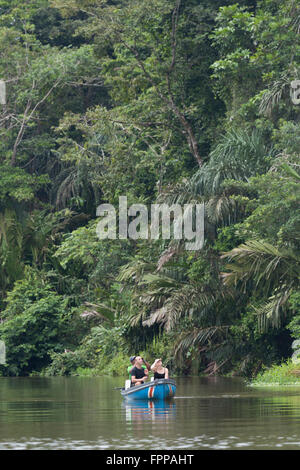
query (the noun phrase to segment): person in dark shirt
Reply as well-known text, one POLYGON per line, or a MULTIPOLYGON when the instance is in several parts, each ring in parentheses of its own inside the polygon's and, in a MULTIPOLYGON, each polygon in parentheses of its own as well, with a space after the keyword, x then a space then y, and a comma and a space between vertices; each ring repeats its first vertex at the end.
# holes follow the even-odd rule
MULTIPOLYGON (((127 369, 127 373, 129 374, 129 379, 131 379, 131 371, 135 365, 135 361, 137 356, 131 356, 130 359, 131 365, 129 365, 127 369)), ((148 363, 144 358, 143 359, 142 357, 143 362, 142 366, 145 370, 147 367, 149 373, 151 365, 150 367, 149 361, 148 363)))
POLYGON ((143 366, 144 362, 143 358, 141 356, 137 356, 135 359, 135 364, 133 368, 130 373, 131 375, 131 385, 134 386, 143 384, 146 379, 147 381, 148 375, 148 369, 145 369, 141 366, 143 366))

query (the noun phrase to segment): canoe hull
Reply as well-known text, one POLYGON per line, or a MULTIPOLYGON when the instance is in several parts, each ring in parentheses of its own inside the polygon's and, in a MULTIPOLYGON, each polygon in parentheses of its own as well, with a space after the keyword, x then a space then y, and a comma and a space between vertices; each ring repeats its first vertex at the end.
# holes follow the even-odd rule
POLYGON ((159 379, 140 385, 135 386, 128 389, 121 389, 121 395, 125 398, 131 400, 163 400, 174 397, 176 390, 176 384, 174 380, 170 379, 159 379))

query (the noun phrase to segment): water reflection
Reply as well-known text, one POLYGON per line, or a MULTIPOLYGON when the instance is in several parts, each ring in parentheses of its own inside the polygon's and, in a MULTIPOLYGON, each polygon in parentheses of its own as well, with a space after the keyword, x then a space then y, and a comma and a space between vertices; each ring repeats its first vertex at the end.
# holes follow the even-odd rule
POLYGON ((176 378, 177 392, 172 401, 125 401, 116 387, 123 385, 123 380, 110 377, 54 377, 52 378, 0 378, 0 449, 185 449, 300 449, 300 388, 296 387, 256 389, 247 387, 240 378, 206 378, 192 377, 176 378))
POLYGON ((159 400, 140 400, 132 401, 124 400, 123 404, 122 404, 125 409, 126 421, 133 421, 137 422, 142 421, 154 421, 156 420, 168 422, 171 419, 175 419, 176 415, 176 405, 174 400, 169 401, 159 400))

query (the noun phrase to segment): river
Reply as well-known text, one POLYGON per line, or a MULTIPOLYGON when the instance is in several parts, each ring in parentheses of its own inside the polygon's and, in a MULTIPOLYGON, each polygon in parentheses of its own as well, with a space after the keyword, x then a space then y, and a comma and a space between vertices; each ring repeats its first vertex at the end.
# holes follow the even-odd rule
POLYGON ((300 450, 300 387, 270 388, 250 388, 241 378, 200 377, 176 378, 177 388, 176 397, 169 402, 164 403, 146 402, 126 403, 115 388, 123 385, 123 379, 107 377, 34 377, 30 378, 0 378, 0 450, 126 450, 130 449, 143 450, 159 449, 230 450, 272 450, 281 449, 300 450))

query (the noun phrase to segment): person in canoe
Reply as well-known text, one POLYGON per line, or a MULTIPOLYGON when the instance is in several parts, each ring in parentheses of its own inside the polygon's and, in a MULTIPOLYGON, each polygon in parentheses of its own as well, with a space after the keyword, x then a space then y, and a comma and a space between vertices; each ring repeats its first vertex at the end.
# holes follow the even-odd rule
MULTIPOLYGON (((133 368, 135 364, 135 361, 137 356, 131 356, 130 359, 130 363, 132 363, 128 366, 127 371, 127 372, 129 376, 130 381, 131 379, 131 371, 133 368)), ((144 369, 148 369, 149 372, 150 370, 150 365, 147 361, 142 358, 143 359, 143 363, 142 366, 144 369)))
POLYGON ((168 379, 169 377, 169 373, 168 368, 164 367, 163 367, 161 359, 156 359, 152 365, 150 370, 154 372, 154 380, 157 379, 168 379))
POLYGON ((143 384, 146 379, 147 381, 149 373, 148 370, 146 363, 142 357, 140 356, 136 356, 135 359, 134 365, 130 372, 131 378, 131 386, 134 386, 143 384))

